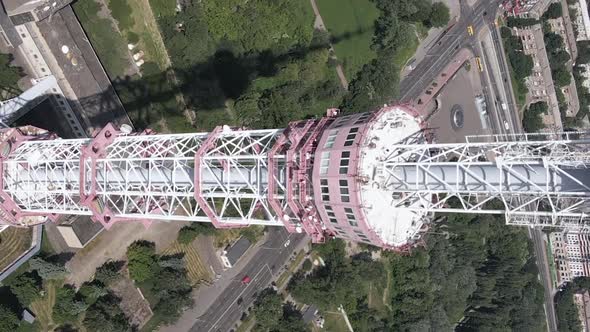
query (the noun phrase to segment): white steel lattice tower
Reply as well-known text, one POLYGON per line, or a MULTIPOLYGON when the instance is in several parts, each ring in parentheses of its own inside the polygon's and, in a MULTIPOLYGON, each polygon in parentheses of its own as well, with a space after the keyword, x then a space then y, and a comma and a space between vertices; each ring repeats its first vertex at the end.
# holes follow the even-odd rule
POLYGON ((61 215, 88 215, 108 228, 117 221, 142 221, 147 227, 152 220, 212 222, 215 227, 241 227, 249 225, 285 226, 290 232, 306 232, 317 243, 331 235, 403 251, 417 243, 435 212, 504 213, 508 224, 523 225, 544 225, 585 230, 589 223, 587 212, 590 198, 589 148, 590 140, 584 133, 525 135, 510 137, 476 137, 459 144, 435 144, 419 115, 408 106, 392 106, 378 111, 337 117, 337 110, 329 109, 327 117, 290 123, 286 129, 253 130, 219 127, 210 133, 157 135, 147 132, 133 134, 108 125, 92 139, 60 139, 48 132, 32 127, 6 129, 0 133, 0 223, 16 226, 28 226, 56 219, 61 215))

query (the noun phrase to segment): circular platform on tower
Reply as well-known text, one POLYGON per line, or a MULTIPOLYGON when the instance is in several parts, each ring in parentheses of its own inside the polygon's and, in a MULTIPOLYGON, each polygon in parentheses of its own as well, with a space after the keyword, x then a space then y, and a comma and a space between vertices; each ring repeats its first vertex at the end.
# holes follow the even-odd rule
POLYGON ((420 231, 424 230, 425 224, 429 219, 425 212, 409 209, 408 207, 418 208, 430 203, 430 197, 425 201, 423 196, 400 192, 388 184, 388 180, 392 175, 385 166, 388 162, 396 162, 397 157, 396 144, 423 144, 426 140, 424 133, 425 124, 419 114, 409 106, 393 106, 381 109, 373 119, 363 136, 363 140, 360 145, 359 172, 361 180, 360 193, 362 208, 367 224, 381 239, 384 245, 392 247, 401 247, 413 243, 420 238, 420 231))

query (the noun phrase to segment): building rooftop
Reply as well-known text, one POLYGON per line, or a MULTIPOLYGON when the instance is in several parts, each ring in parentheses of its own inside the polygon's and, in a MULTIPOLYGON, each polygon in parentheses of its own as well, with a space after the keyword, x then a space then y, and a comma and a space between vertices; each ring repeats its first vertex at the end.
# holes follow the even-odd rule
POLYGON ((247 238, 243 237, 242 237, 227 249, 227 253, 226 256, 228 260, 232 266, 239 260, 248 249, 251 245, 251 243, 247 238))
POLYGON ((97 222, 93 222, 89 216, 73 216, 65 222, 64 222, 59 226, 70 226, 82 244, 85 245, 100 233, 103 229, 102 224, 97 222))
MULTIPOLYGON (((425 215, 418 212, 397 207, 397 203, 402 200, 393 196, 394 190, 385 187, 386 177, 383 167, 384 161, 391 157, 392 152, 389 147, 393 144, 398 143, 421 130, 421 120, 408 112, 402 107, 395 107, 380 114, 374 121, 365 136, 365 141, 361 144, 370 147, 365 149, 360 157, 359 173, 370 180, 361 186, 361 198, 364 212, 369 225, 386 244, 393 246, 402 246, 409 242, 416 237, 424 222, 425 215)), ((424 204, 416 199, 411 201, 411 205, 424 204)))
POLYGON ((20 45, 22 41, 12 22, 8 16, 2 4, 0 2, 0 26, 5 35, 7 39, 6 41, 11 45, 8 45, 14 48, 20 45))
POLYGON ((315 317, 316 313, 317 313, 318 309, 315 305, 311 305, 307 307, 307 308, 303 313, 303 317, 302 317, 304 322, 307 323, 311 322, 315 317))

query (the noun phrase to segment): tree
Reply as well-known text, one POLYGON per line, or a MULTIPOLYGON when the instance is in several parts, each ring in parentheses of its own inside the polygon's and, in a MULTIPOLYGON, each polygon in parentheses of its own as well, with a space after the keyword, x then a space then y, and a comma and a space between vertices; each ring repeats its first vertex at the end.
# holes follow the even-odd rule
POLYGON ((191 244, 198 235, 198 232, 193 228, 189 226, 184 226, 179 230, 177 238, 177 241, 182 244, 191 244))
POLYGON ((353 113, 371 111, 394 98, 398 89, 399 77, 399 72, 393 63, 390 55, 383 55, 373 60, 368 64, 364 65, 362 69, 357 73, 357 77, 350 83, 348 93, 344 99, 341 107, 344 113, 353 113))
POLYGON ((120 271, 125 262, 118 261, 108 261, 96 269, 94 279, 100 282, 105 285, 108 285, 120 277, 120 271))
POLYGON ((40 277, 44 280, 54 280, 63 278, 67 273, 67 269, 63 265, 47 261, 40 257, 33 257, 29 261, 30 270, 35 270, 40 277))
POLYGON ((129 320, 125 315, 119 306, 120 300, 112 295, 107 295, 100 298, 91 306, 86 311, 83 323, 87 330, 93 332, 95 331, 100 332, 120 332, 131 331, 131 328, 129 324, 129 320))
POLYGON ((569 71, 564 67, 560 67, 552 72, 553 79, 557 86, 559 87, 563 87, 569 85, 571 82, 571 75, 569 71))
POLYGON ((550 66, 553 70, 557 68, 562 67, 570 60, 570 56, 568 52, 562 49, 552 52, 548 54, 549 58, 550 66))
POLYGON ((277 326, 281 318, 283 310, 282 307, 283 300, 280 294, 271 289, 266 289, 260 293, 256 301, 253 311, 256 318, 256 322, 259 328, 264 331, 271 330, 277 326))
POLYGON ((540 23, 540 21, 536 19, 532 18, 524 18, 514 17, 512 16, 507 18, 507 26, 511 28, 515 28, 513 27, 519 28, 526 27, 538 24, 540 23))
POLYGON ((555 19, 560 17, 563 15, 561 3, 559 2, 554 2, 549 5, 547 9, 543 15, 543 18, 548 19, 555 19))
POLYGON ((547 50, 554 52, 563 48, 564 46, 564 42, 563 38, 558 34, 553 32, 549 32, 544 35, 544 37, 545 45, 547 50))
POLYGON ((86 282, 82 284, 78 291, 80 295, 84 300, 87 305, 91 305, 96 302, 97 299, 107 294, 108 292, 104 285, 99 280, 95 280, 91 282, 86 282))
POLYGON ((271 332, 290 332, 294 331, 299 332, 309 331, 309 328, 303 320, 303 317, 300 311, 296 307, 295 305, 289 302, 282 305, 282 315, 278 323, 275 327, 271 329, 271 332))
POLYGON ((20 323, 20 321, 15 313, 9 308, 1 304, 0 305, 0 332, 11 332, 15 331, 18 327, 20 323))
POLYGON ((208 223, 195 222, 183 227, 179 231, 177 240, 183 244, 188 244, 192 242, 198 235, 202 235, 207 236, 214 235, 216 231, 215 227, 208 223))
POLYGON ((60 323, 75 323, 78 319, 79 314, 87 309, 87 304, 77 295, 73 286, 69 285, 65 285, 57 290, 55 303, 53 307, 52 317, 55 322, 60 323))
POLYGON ((24 75, 23 69, 21 67, 11 66, 10 63, 14 60, 12 54, 0 54, 0 87, 9 87, 18 89, 17 83, 19 79, 23 77, 24 75))
POLYGON ((163 268, 170 268, 176 270, 182 270, 186 268, 185 263, 181 255, 173 255, 171 256, 161 256, 158 262, 158 265, 163 268))
POLYGON ((41 281, 37 274, 33 272, 29 272, 19 275, 15 278, 7 283, 11 290, 17 297, 22 306, 26 306, 30 305, 33 301, 40 297, 42 289, 41 286, 41 281))
POLYGON ((304 271, 308 271, 312 269, 313 265, 311 261, 308 259, 306 259, 303 263, 302 268, 304 271))
POLYGON ((450 15, 449 8, 442 2, 437 2, 432 5, 430 16, 427 21, 427 26, 436 27, 442 27, 447 25, 450 19, 450 15))
POLYGON ((153 242, 143 241, 135 241, 127 248, 128 267, 131 278, 138 282, 142 282, 152 278, 158 273, 157 268, 157 261, 155 255, 155 245, 153 242))

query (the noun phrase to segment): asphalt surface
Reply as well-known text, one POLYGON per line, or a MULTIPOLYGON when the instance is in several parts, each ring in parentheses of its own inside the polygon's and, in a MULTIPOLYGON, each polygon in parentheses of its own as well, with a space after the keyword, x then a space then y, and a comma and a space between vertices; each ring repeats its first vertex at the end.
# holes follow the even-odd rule
MULTIPOLYGON (((496 0, 490 1, 481 0, 473 7, 468 6, 465 0, 461 0, 461 13, 459 21, 445 31, 434 45, 428 51, 426 56, 400 84, 400 102, 411 102, 420 95, 443 69, 457 54, 463 48, 468 48, 481 55, 485 50, 484 46, 478 43, 477 37, 484 26, 488 25, 492 39, 494 52, 500 67, 501 82, 496 82, 494 78, 490 76, 492 93, 498 98, 503 95, 507 106, 505 110, 501 106, 501 100, 494 100, 490 97, 489 90, 484 92, 488 106, 488 113, 496 117, 497 123, 491 122, 497 133, 513 131, 515 133, 523 132, 519 118, 504 51, 500 37, 494 21, 501 1, 496 0), (470 24, 474 30, 474 35, 470 37, 466 30, 470 24), (511 125, 507 131, 504 126, 504 120, 511 125)), ((539 276, 545 290, 545 310, 549 332, 557 331, 557 325, 553 298, 554 292, 551 281, 545 243, 542 231, 538 229, 532 229, 529 234, 534 244, 534 249, 539 269, 539 276)), ((489 62, 489 54, 484 54, 488 60, 485 65, 487 70, 491 69, 489 62)))
POLYGON ((243 314, 253 303, 256 297, 257 293, 270 286, 272 282, 280 275, 284 264, 289 261, 289 257, 309 239, 304 234, 289 234, 283 228, 271 227, 266 241, 262 244, 258 253, 229 286, 225 289, 204 314, 198 317, 197 321, 190 330, 194 332, 227 332, 232 330, 243 314), (246 275, 253 279, 250 283, 243 285, 241 280, 246 275), (239 299, 241 303, 237 304, 239 299))
MULTIPOLYGON (((486 70, 490 81, 488 85, 492 89, 484 91, 488 106, 488 114, 492 115, 497 119, 498 127, 493 121, 492 124, 496 133, 500 134, 504 133, 508 134, 519 133, 523 132, 521 123, 518 114, 518 109, 516 104, 503 47, 498 31, 494 25, 490 25, 489 29, 492 39, 494 51, 499 67, 501 80, 497 81, 495 75, 492 75, 494 68, 490 62, 490 55, 487 51, 485 45, 481 43, 481 52, 483 52, 486 70), (510 124, 508 130, 504 126, 504 120, 510 124), (507 103, 507 109, 501 107, 501 103, 507 103), (496 97, 490 98, 490 91, 496 97)), ((555 307, 553 299, 555 292, 553 286, 549 269, 549 264, 547 254, 547 250, 544 233, 538 228, 532 229, 528 228, 529 237, 533 242, 536 261, 539 271, 539 279, 544 288, 544 307, 546 318, 548 332, 557 332, 557 325, 555 307)))
POLYGON ((461 0, 461 12, 459 20, 444 32, 441 35, 436 43, 428 51, 425 57, 406 77, 400 84, 400 89, 399 100, 402 102, 410 102, 419 96, 452 59, 464 47, 472 48, 475 42, 480 29, 491 20, 493 22, 499 7, 501 1, 497 0, 488 1, 482 0, 478 1, 474 7, 470 7, 465 0, 461 0), (475 33, 471 37, 467 32, 467 27, 471 25, 475 33))
POLYGON ((529 236, 532 240, 534 244, 534 250, 539 270, 540 280, 545 290, 544 295, 545 303, 544 307, 548 325, 548 332, 558 332, 554 301, 553 299, 555 294, 551 279, 547 254, 547 248, 544 240, 545 236, 541 229, 536 228, 534 229, 529 229, 529 236))

